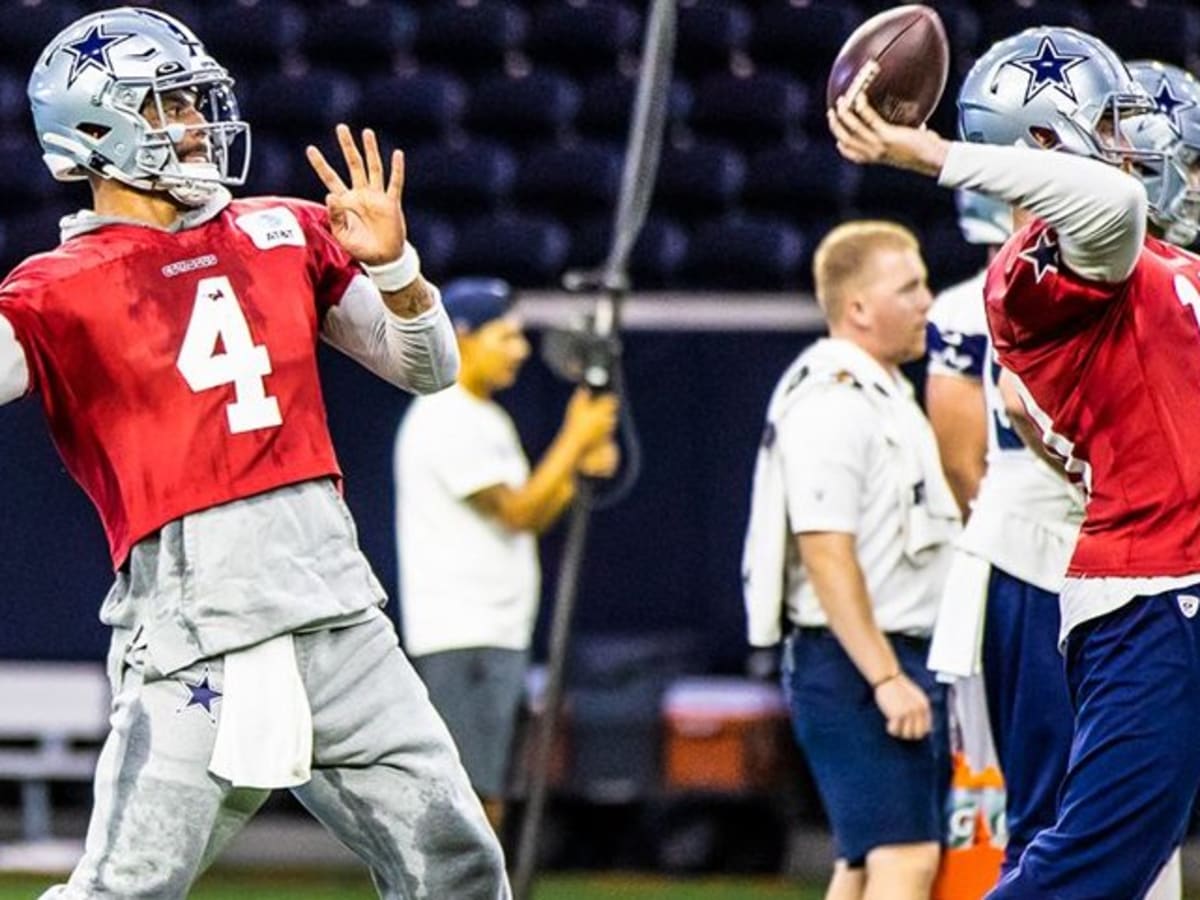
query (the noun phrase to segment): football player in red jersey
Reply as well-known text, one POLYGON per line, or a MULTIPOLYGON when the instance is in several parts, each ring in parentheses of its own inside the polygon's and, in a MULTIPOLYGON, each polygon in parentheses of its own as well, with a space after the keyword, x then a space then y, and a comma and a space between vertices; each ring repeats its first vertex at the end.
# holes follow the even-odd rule
POLYGON ((434 392, 454 382, 458 362, 454 335, 435 288, 421 277, 400 204, 404 160, 397 152, 386 172, 374 134, 338 129, 345 179, 312 147, 307 157, 329 193, 323 206, 285 197, 233 199, 225 186, 242 183, 248 158, 248 126, 238 118, 229 76, 185 26, 157 11, 125 8, 87 15, 55 37, 40 57, 28 84, 37 134, 51 172, 61 180, 88 180, 94 206, 63 221, 60 247, 22 262, 0 286, 0 402, 36 392, 65 466, 94 501, 108 537, 117 577, 100 613, 114 631, 109 660, 113 692, 112 730, 97 765, 94 808, 82 861, 52 897, 184 897, 197 876, 276 787, 285 787, 369 865, 380 897, 508 898, 502 855, 446 731, 401 650, 341 494, 316 365, 316 342, 324 340, 393 383, 417 392, 434 392))
POLYGON ((948 142, 931 131, 890 125, 861 98, 840 98, 828 120, 843 155, 858 163, 883 163, 937 177, 942 185, 980 190, 1017 206, 1019 228, 990 267, 985 290, 990 331, 1002 364, 1016 376, 1027 410, 1042 431, 1044 441, 1088 493, 1086 515, 1061 598, 1063 650, 1077 722, 1055 826, 1038 833, 992 898, 1143 897, 1184 833, 1200 776, 1200 694, 1193 688, 1200 671, 1200 514, 1200 463, 1190 446, 1191 426, 1200 420, 1200 259, 1147 235, 1147 217, 1163 228, 1183 211, 1187 176, 1175 155, 1175 133, 1111 50, 1088 34, 1044 27, 1000 42, 976 62, 959 96, 961 130, 967 142, 948 142))

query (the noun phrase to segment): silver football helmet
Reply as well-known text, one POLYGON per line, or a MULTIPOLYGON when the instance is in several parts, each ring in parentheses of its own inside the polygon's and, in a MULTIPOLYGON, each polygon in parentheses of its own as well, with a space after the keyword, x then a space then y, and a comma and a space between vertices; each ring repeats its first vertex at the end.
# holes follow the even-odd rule
POLYGON ((44 160, 56 180, 83 180, 90 171, 140 189, 165 191, 185 205, 200 206, 221 185, 243 184, 249 163, 249 125, 239 119, 232 80, 189 29, 171 17, 154 10, 126 7, 86 15, 57 35, 41 54, 29 80, 28 93, 44 160))
POLYGON ((959 93, 959 127, 962 138, 968 141, 1063 150, 1129 168, 1146 186, 1151 220, 1165 228, 1174 220, 1184 199, 1187 177, 1175 155, 1177 138, 1168 118, 1158 112, 1153 100, 1132 77, 1121 59, 1099 39, 1071 28, 1037 27, 996 43, 973 65, 959 93))
POLYGON ((1181 246, 1191 245, 1200 235, 1200 82, 1188 72, 1176 66, 1154 61, 1133 61, 1128 64, 1129 70, 1135 79, 1153 98, 1159 111, 1168 117, 1180 139, 1177 148, 1177 156, 1187 174, 1188 188, 1175 220, 1164 229, 1164 236, 1168 241, 1181 246))
POLYGON ((956 192, 955 199, 958 216, 958 225, 965 241, 970 244, 999 246, 1004 243, 1013 232, 1012 209, 1007 203, 978 192, 964 189, 956 192))

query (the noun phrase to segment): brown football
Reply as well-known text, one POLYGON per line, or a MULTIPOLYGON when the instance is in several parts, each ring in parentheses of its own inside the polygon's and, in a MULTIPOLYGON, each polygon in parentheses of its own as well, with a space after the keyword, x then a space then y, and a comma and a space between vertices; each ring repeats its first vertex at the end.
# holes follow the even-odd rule
POLYGON ((929 118, 941 97, 947 81, 949 61, 949 46, 942 20, 932 8, 917 3, 895 7, 880 13, 863 22, 844 43, 835 60, 827 84, 827 105, 832 107, 837 97, 850 91, 857 92, 865 84, 868 99, 877 111, 890 122, 911 126, 921 125, 929 118))

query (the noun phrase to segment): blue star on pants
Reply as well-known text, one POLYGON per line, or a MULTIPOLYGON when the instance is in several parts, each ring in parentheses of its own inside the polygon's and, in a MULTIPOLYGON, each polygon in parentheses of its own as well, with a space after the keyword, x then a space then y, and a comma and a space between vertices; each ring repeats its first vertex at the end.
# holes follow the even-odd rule
POLYGON ((205 671, 204 676, 198 684, 192 684, 185 681, 184 686, 189 690, 189 698, 185 704, 184 709, 194 706, 202 706, 211 716, 213 702, 222 697, 222 693, 211 687, 208 671, 205 671))

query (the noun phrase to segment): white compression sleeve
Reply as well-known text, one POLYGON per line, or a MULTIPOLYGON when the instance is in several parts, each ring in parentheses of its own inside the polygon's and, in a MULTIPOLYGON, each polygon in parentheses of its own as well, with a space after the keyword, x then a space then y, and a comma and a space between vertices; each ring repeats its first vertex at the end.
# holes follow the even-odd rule
POLYGON ((1076 274, 1088 279, 1108 283, 1123 282, 1133 270, 1146 234, 1147 199, 1143 187, 1134 177, 1100 161, 1065 153, 1011 146, 998 146, 952 142, 938 181, 945 187, 973 189, 1026 209, 1056 228, 1063 260, 1076 274))
POLYGON ((330 344, 353 358, 368 369, 396 386, 421 394, 436 392, 453 384, 458 374, 459 355, 453 327, 437 293, 433 307, 411 320, 394 315, 385 305, 377 289, 364 274, 352 280, 340 302, 329 310, 323 323, 322 336, 330 344))
POLYGON ((0 313, 0 404, 7 403, 23 396, 29 390, 29 372, 25 354, 8 319, 0 313))

